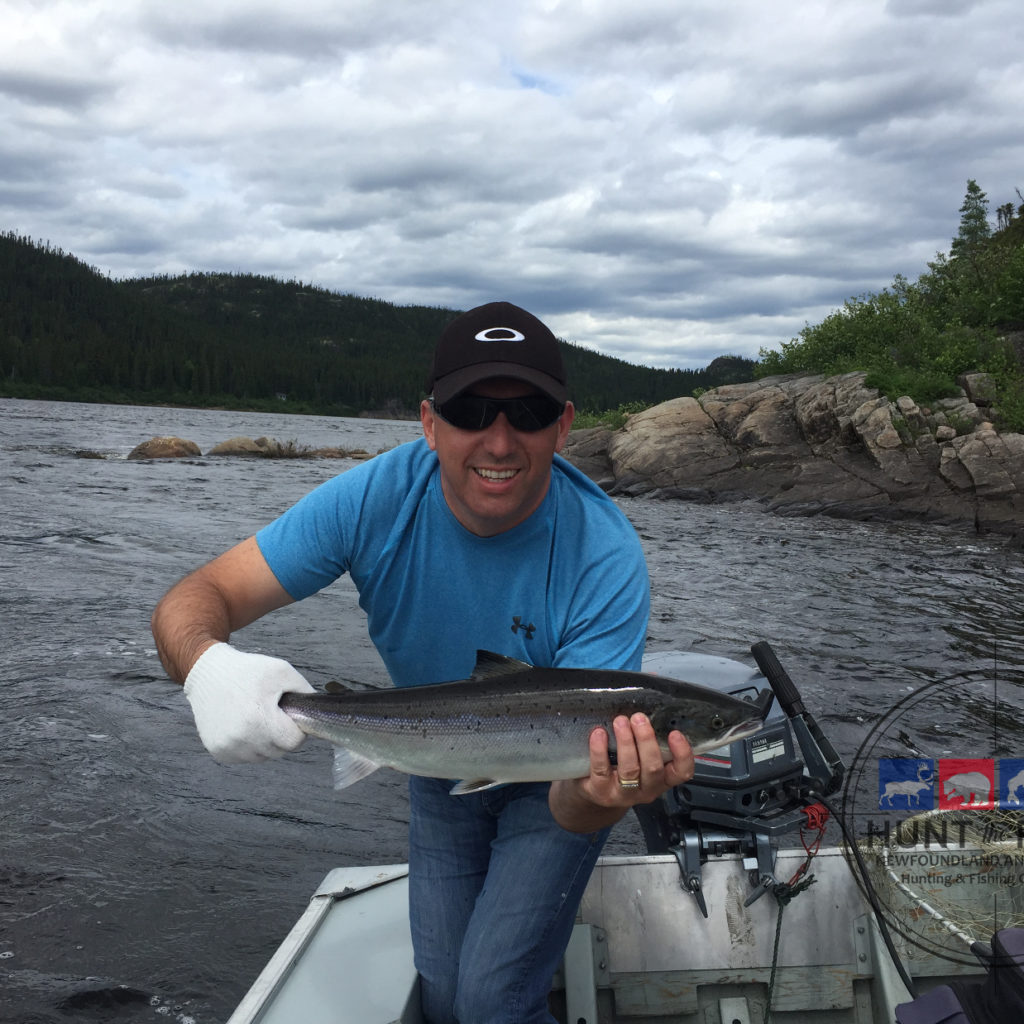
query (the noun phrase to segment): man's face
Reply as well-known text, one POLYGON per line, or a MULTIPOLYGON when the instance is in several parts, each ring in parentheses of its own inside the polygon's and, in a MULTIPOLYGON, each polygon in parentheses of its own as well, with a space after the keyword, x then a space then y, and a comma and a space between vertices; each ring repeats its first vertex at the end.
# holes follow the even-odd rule
MULTIPOLYGON (((439 459, 442 489, 449 508, 463 526, 477 536, 490 536, 509 530, 529 517, 543 501, 549 487, 552 458, 564 446, 574 415, 573 404, 567 403, 562 416, 551 426, 535 432, 515 431, 502 411, 490 426, 480 431, 462 430, 446 422, 424 401, 421 405, 421 420, 426 440, 439 459)), ((472 394, 493 398, 513 398, 536 394, 536 389, 514 379, 496 378, 478 384, 469 389, 472 394)))

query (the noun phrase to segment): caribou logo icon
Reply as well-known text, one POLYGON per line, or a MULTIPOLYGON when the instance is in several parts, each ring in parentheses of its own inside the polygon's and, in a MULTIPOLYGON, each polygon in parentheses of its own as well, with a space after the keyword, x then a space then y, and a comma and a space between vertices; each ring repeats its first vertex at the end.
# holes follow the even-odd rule
POLYGON ((879 808, 894 807, 894 799, 906 799, 906 807, 922 807, 921 794, 925 791, 931 792, 934 775, 934 767, 931 761, 924 760, 917 763, 917 779, 897 779, 886 782, 879 798, 879 808))

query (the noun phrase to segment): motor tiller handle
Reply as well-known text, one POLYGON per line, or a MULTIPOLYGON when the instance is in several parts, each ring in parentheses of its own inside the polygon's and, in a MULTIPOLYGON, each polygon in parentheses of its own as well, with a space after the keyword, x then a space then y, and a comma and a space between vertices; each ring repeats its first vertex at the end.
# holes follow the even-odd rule
POLYGON ((785 713, 791 718, 797 715, 804 715, 806 711, 799 692, 791 679, 781 665, 767 641, 760 641, 751 646, 751 652, 759 668, 769 683, 785 713))

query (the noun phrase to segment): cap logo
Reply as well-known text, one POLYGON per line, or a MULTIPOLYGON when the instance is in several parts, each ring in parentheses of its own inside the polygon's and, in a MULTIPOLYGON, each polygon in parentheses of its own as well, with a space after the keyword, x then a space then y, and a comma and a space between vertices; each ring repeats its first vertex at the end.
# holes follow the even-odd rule
POLYGON ((515 329, 506 327, 492 327, 478 332, 475 336, 475 340, 487 342, 525 341, 525 335, 515 329))

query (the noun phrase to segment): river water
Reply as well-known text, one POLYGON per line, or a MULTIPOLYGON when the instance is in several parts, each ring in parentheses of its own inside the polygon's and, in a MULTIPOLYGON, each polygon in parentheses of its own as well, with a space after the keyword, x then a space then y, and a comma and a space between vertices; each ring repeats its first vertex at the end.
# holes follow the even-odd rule
MULTIPOLYGON (((149 463, 125 459, 132 446, 152 436, 174 434, 197 441, 202 450, 237 434, 376 451, 416 437, 418 424, 386 421, 0 400, 0 1021, 32 1024, 78 1021, 223 1023, 330 867, 405 860, 407 810, 404 777, 383 770, 341 794, 331 790, 329 746, 313 742, 281 761, 259 766, 219 767, 200 747, 183 694, 162 673, 148 629, 149 612, 163 591, 182 574, 252 532, 321 481, 353 464, 327 460, 195 459, 149 463)), ((768 639, 841 754, 849 761, 871 727, 894 703, 925 684, 946 681, 914 722, 915 743, 925 755, 988 756, 987 694, 997 674, 1004 736, 1020 757, 1024 656, 1024 560, 1003 541, 945 528, 773 516, 754 504, 709 505, 622 498, 648 554, 653 587, 649 648, 692 650, 749 661, 750 644, 768 639)), ((288 658, 317 685, 338 678, 384 685, 385 670, 368 640, 353 587, 344 579, 313 599, 276 613, 237 636, 238 646, 288 658)), ((640 833, 631 819, 616 828, 609 852, 641 851, 640 833)))

